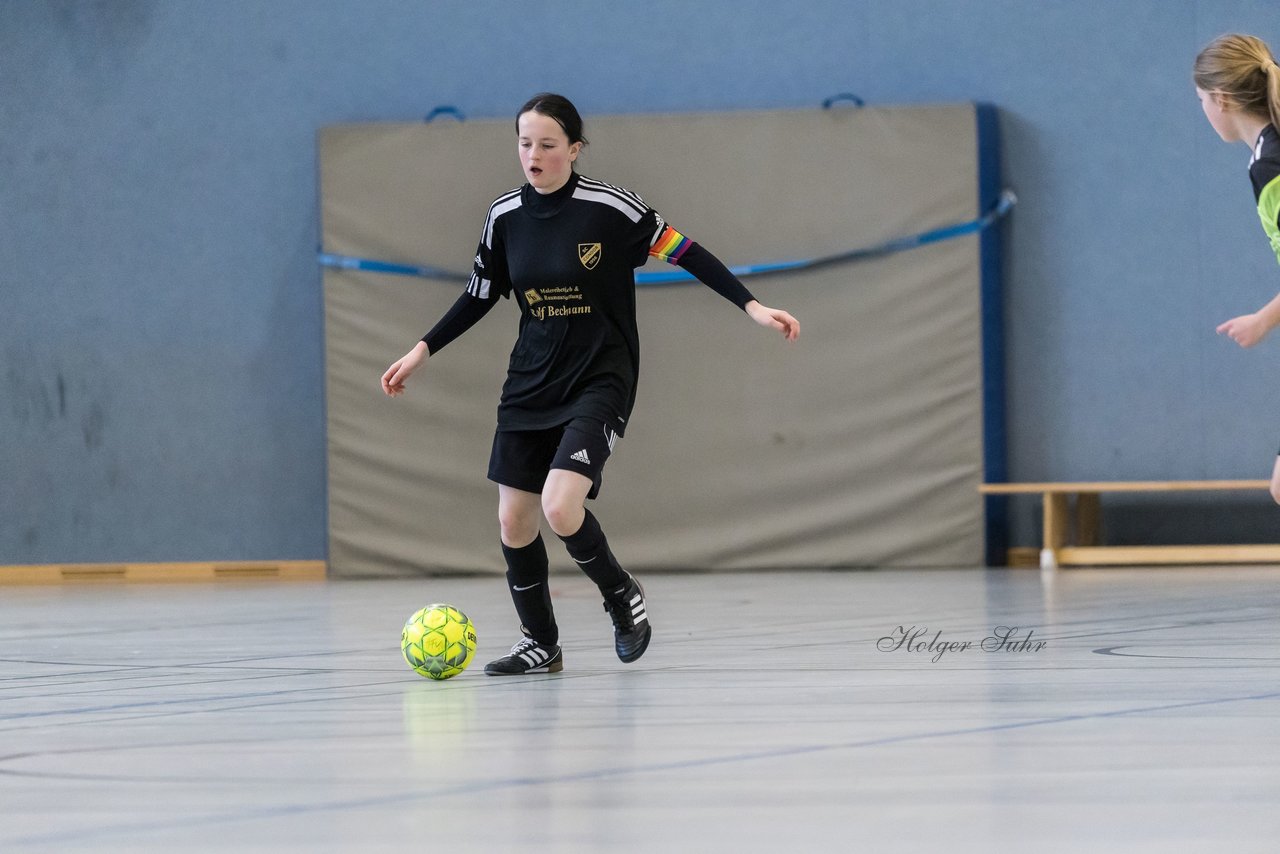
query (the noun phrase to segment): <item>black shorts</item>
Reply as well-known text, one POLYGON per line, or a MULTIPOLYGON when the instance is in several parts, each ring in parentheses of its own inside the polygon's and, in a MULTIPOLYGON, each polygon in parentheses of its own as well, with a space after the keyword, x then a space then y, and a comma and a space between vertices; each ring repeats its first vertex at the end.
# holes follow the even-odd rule
POLYGON ((601 488, 603 467, 619 437, 601 422, 593 419, 576 419, 568 424, 543 430, 495 432, 487 478, 497 483, 540 495, 550 470, 561 469, 578 473, 593 481, 587 498, 596 499, 601 488))

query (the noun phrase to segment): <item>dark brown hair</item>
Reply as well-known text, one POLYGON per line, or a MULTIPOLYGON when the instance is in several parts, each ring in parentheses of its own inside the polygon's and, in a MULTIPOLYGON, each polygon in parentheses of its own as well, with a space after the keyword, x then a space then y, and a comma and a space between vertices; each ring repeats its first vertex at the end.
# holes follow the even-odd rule
POLYGON ((520 116, 531 111, 547 116, 555 120, 566 133, 570 144, 581 143, 585 146, 588 142, 583 133, 583 121, 576 107, 565 97, 554 93, 544 92, 533 96, 521 107, 516 116, 518 133, 518 121, 520 116))

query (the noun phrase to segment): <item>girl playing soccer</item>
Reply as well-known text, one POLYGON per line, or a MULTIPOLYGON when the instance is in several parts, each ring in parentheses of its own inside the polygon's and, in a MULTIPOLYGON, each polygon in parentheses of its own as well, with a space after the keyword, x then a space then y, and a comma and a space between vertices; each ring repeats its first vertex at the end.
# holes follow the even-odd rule
POLYGON ((586 143, 578 110, 564 97, 546 92, 533 97, 517 113, 518 153, 527 183, 500 196, 490 205, 468 287, 437 325, 382 376, 382 387, 390 397, 404 393, 406 380, 433 355, 473 325, 503 297, 514 297, 520 309, 519 329, 500 403, 488 474, 498 485, 500 532, 510 591, 524 636, 507 655, 486 665, 489 676, 562 671, 563 661, 548 585, 548 556, 539 530, 543 514, 571 557, 600 590, 614 626, 615 650, 622 662, 636 661, 646 650, 651 633, 642 587, 616 560, 599 525, 584 503, 599 493, 603 466, 625 429, 634 402, 639 363, 634 272, 650 255, 678 265, 746 312, 757 323, 796 340, 800 324, 787 312, 762 306, 712 254, 671 227, 634 192, 579 175, 572 166, 586 143))

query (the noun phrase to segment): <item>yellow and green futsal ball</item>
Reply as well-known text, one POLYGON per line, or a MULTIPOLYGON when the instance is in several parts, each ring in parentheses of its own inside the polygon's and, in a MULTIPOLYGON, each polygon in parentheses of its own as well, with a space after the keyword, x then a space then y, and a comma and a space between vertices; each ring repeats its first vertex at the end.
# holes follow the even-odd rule
POLYGON ((472 622, 462 611, 448 604, 431 604, 415 612, 405 623, 402 632, 402 653, 405 660, 418 674, 436 680, 448 679, 464 671, 470 663, 476 650, 476 634, 472 622))

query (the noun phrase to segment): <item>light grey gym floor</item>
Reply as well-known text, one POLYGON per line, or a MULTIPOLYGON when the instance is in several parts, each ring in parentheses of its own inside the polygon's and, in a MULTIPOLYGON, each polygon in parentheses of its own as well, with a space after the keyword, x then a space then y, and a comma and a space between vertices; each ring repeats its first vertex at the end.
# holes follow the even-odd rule
POLYGON ((1276 852, 1280 846, 1280 568, 1219 568, 1084 570, 910 570, 643 575, 656 632, 643 659, 627 666, 613 658, 609 621, 585 578, 553 576, 566 662, 563 674, 521 678, 485 677, 482 663, 505 652, 518 635, 503 581, 497 577, 348 582, 0 587, 0 852, 383 851, 484 852, 1276 852), (412 610, 443 600, 466 610, 478 628, 479 652, 467 673, 439 684, 416 676, 399 657, 399 627, 412 610))

